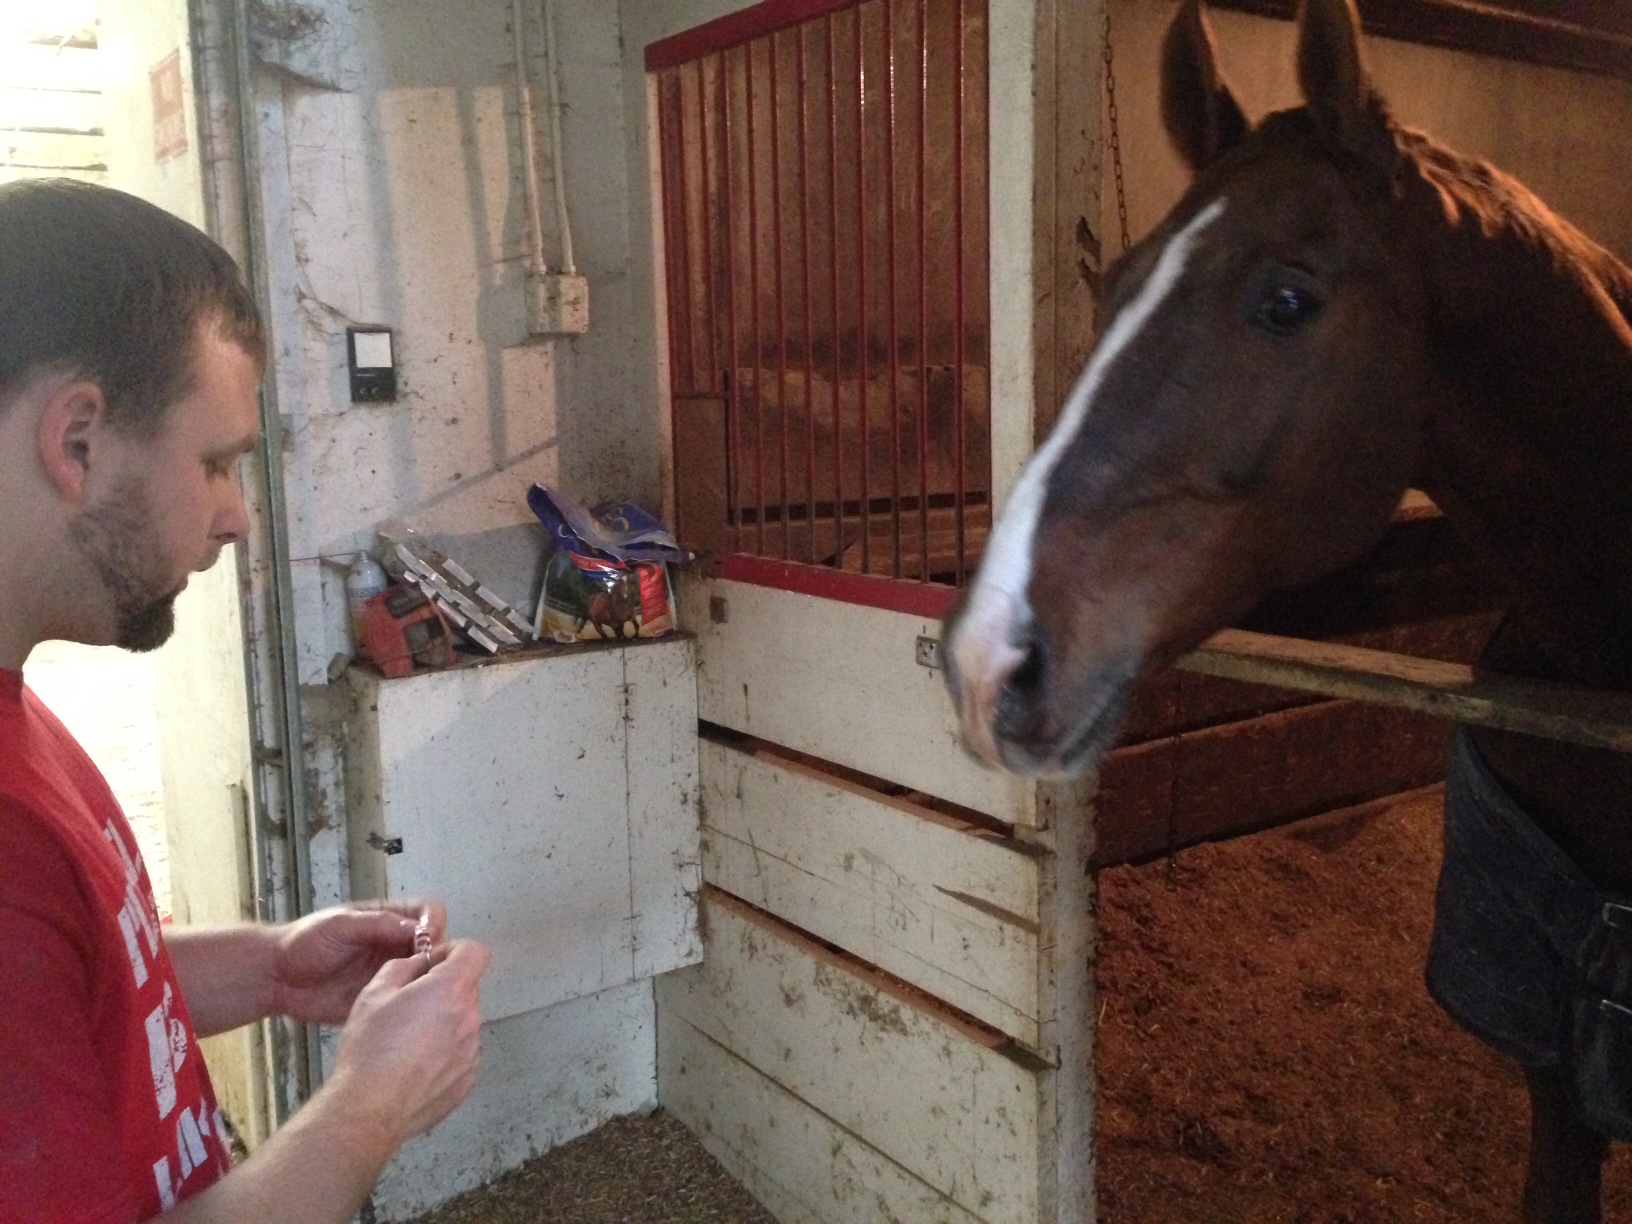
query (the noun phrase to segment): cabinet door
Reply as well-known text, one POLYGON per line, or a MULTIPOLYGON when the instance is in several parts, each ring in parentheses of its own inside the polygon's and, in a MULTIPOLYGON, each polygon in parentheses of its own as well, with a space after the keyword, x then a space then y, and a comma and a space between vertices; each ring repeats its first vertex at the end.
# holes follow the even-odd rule
POLYGON ((357 896, 441 896, 448 905, 452 933, 485 940, 495 953, 483 990, 483 1019, 493 1020, 599 992, 699 958, 695 911, 698 868, 694 669, 689 640, 617 649, 587 649, 388 681, 356 673, 348 762, 353 886, 357 896))

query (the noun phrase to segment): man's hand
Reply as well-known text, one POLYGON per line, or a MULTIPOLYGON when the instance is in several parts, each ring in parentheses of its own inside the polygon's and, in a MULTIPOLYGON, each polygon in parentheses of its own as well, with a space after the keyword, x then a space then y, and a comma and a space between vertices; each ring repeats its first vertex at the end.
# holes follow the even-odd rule
MULTIPOLYGON (((276 1224, 337 1224, 354 1218, 386 1162, 404 1141, 433 1127, 471 1092, 480 1069, 478 983, 491 958, 485 946, 454 940, 427 957, 415 955, 386 961, 360 991, 342 1032, 334 1070, 311 1100, 248 1158, 213 1186, 181 1204, 164 1219, 181 1224, 239 1224, 250 1220, 276 1224)), ((327 975, 331 981, 348 974, 355 958, 326 953, 315 959, 332 956, 349 968, 327 975)), ((349 934, 335 941, 344 947, 354 943, 349 934)), ((404 942, 411 943, 412 919, 404 942)))
POLYGON ((275 930, 272 1012, 305 1021, 332 1024, 345 1022, 363 990, 387 962, 413 954, 415 925, 426 918, 433 947, 433 960, 442 957, 447 915, 441 902, 402 901, 391 903, 358 903, 322 911, 275 930))
POLYGON ((433 951, 429 969, 423 956, 413 956, 386 962, 360 992, 342 1031, 335 1072, 324 1086, 385 1129, 393 1147, 431 1128, 467 1096, 477 1080, 480 1057, 479 980, 492 959, 487 947, 472 941, 456 940, 433 951))

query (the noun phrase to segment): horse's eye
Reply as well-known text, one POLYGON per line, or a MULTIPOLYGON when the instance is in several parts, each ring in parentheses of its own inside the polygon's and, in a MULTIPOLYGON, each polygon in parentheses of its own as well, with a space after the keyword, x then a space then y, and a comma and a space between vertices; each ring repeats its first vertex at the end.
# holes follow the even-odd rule
POLYGON ((1274 336, 1289 336, 1318 315, 1321 303, 1311 292, 1298 286, 1283 283, 1271 287, 1259 304, 1253 316, 1254 324, 1274 336))

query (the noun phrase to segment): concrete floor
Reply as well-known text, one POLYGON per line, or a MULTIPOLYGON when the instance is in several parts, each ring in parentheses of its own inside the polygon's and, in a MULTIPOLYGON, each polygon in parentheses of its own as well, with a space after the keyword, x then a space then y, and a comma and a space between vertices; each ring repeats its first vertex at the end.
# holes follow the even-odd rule
POLYGON ((156 661, 153 655, 137 655, 111 647, 94 647, 55 641, 37 646, 23 667, 27 683, 81 743, 108 781, 131 824, 150 875, 161 916, 170 915, 170 887, 156 708, 156 661))

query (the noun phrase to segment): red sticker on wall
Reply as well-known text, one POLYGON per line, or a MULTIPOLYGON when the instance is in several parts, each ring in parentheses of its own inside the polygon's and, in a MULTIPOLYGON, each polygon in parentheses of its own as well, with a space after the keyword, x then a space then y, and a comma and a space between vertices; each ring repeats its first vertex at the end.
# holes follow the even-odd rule
POLYGON ((188 147, 180 53, 178 48, 150 70, 150 77, 156 161, 162 162, 185 152, 188 147))

